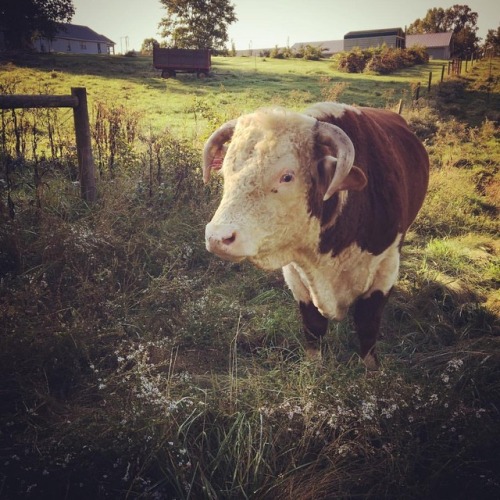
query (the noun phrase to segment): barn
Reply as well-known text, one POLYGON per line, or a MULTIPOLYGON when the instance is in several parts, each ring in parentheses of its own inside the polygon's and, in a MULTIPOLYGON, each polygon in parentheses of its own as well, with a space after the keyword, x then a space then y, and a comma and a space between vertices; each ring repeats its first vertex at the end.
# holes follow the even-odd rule
POLYGON ((406 45, 409 49, 413 46, 424 46, 430 58, 435 59, 440 59, 449 60, 453 52, 453 32, 445 32, 443 33, 417 34, 413 35, 406 35, 406 45))
POLYGON ((71 24, 59 23, 58 31, 52 39, 40 38, 36 39, 34 43, 34 49, 38 52, 59 52, 89 54, 114 54, 115 42, 104 36, 97 33, 86 26, 71 24))
POLYGON ((405 32, 400 28, 389 28, 383 29, 361 31, 352 31, 347 33, 344 37, 344 51, 350 51, 356 47, 363 49, 378 47, 385 44, 387 47, 398 48, 405 48, 405 32))

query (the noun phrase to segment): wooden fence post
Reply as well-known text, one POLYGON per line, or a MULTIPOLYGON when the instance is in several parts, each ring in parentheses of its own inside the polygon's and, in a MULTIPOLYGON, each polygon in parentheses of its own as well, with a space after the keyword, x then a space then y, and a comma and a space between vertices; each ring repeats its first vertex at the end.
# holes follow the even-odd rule
POLYGON ((432 76, 432 72, 429 72, 428 85, 428 94, 431 90, 432 76))
POLYGON ((403 110, 403 99, 400 99, 398 104, 397 113, 401 115, 403 110))
POLYGON ((73 108, 74 120, 80 177, 81 193, 84 200, 88 202, 95 202, 97 198, 96 182, 95 175, 95 168, 92 153, 90 127, 87 102, 86 88, 77 87, 71 89, 72 95, 78 98, 78 106, 73 108))
POLYGON ((442 83, 444 79, 445 69, 445 65, 442 66, 441 79, 441 83, 442 83))

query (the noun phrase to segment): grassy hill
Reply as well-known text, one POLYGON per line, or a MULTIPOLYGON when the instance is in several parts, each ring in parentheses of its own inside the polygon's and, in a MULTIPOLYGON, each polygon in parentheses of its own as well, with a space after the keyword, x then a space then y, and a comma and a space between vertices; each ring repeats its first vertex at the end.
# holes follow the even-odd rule
POLYGON ((500 382, 499 355, 500 269, 498 229, 500 142, 500 60, 482 61, 460 78, 450 78, 414 104, 411 97, 417 81, 426 84, 429 70, 440 76, 440 61, 388 76, 342 74, 334 70, 330 61, 275 61, 251 58, 214 58, 214 77, 201 80, 189 75, 163 81, 153 69, 150 58, 61 56, 43 55, 4 61, 0 67, 0 91, 7 93, 69 93, 71 86, 86 86, 90 97, 94 153, 99 173, 99 203, 89 207, 79 199, 71 112, 66 110, 3 111, 0 144, 0 497, 5 498, 382 498, 499 498, 500 489, 500 382), (404 99, 404 116, 426 144, 433 169, 428 197, 404 247, 400 279, 384 315, 380 373, 369 378, 358 358, 350 319, 329 326, 322 367, 304 361, 299 317, 293 300, 279 273, 264 273, 248 265, 222 262, 204 250, 203 231, 221 196, 220 180, 203 187, 199 171, 202 142, 218 124, 262 105, 280 105, 298 109, 327 98, 360 105, 392 107, 404 99))
POLYGON ((332 61, 279 60, 256 58, 213 58, 213 77, 201 80, 192 75, 181 75, 176 79, 160 79, 158 71, 153 68, 151 57, 90 56, 61 54, 57 55, 27 56, 14 64, 5 64, 2 68, 2 85, 8 86, 13 80, 17 93, 37 92, 67 94, 72 86, 86 86, 91 104, 100 102, 124 104, 141 115, 145 125, 159 131, 167 127, 190 137, 205 132, 206 119, 200 111, 206 108, 226 119, 265 105, 283 105, 301 110, 305 105, 340 94, 344 102, 381 107, 396 103, 401 97, 411 103, 411 87, 417 83, 427 84, 429 71, 433 71, 435 82, 440 78, 443 62, 436 61, 424 66, 417 66, 390 76, 361 75, 341 73, 334 70, 332 61))

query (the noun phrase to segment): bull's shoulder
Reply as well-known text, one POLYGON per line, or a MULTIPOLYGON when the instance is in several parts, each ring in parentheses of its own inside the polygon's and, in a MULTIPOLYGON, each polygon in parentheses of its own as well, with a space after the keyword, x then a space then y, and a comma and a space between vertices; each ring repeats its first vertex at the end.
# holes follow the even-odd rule
POLYGON ((370 134, 385 133, 389 130, 393 132, 398 130, 409 132, 408 126, 403 117, 392 111, 379 108, 360 107, 334 102, 321 102, 313 105, 306 109, 304 113, 305 114, 323 122, 327 122, 361 135, 370 134))
POLYGON ((321 207, 320 221, 322 229, 320 247, 322 253, 331 252, 336 255, 351 244, 356 243, 364 250, 376 255, 384 251, 394 240, 397 234, 404 234, 415 217, 423 201, 427 187, 429 162, 424 146, 409 128, 405 120, 399 115, 389 110, 341 105, 333 103, 321 103, 310 108, 311 115, 320 121, 328 122, 339 127, 348 135, 354 146, 355 154, 354 164, 364 172, 369 182, 363 191, 346 193, 340 216, 338 212, 338 196, 334 196, 321 207), (337 217, 332 224, 332 216, 337 217))

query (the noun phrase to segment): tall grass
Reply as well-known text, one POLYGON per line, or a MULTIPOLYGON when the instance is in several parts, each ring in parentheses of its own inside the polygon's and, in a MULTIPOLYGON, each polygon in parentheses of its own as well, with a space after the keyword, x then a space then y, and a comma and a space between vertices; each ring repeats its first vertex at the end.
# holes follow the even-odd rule
MULTIPOLYGON (((429 195, 403 249, 401 276, 385 314, 380 344, 382 370, 369 378, 359 360, 350 320, 330 325, 321 366, 304 361, 300 322, 293 299, 278 273, 266 274, 246 264, 230 264, 211 257, 204 249, 203 228, 220 199, 220 179, 204 187, 201 181, 199 147, 208 123, 213 127, 239 112, 239 105, 226 104, 232 91, 211 82, 211 95, 185 95, 186 120, 199 123, 199 136, 152 128, 145 111, 108 102, 95 103, 93 115, 94 144, 101 169, 98 204, 86 207, 75 188, 74 153, 69 147, 54 155, 47 149, 45 163, 15 152, 15 133, 4 142, 0 199, 0 341, 1 399, 0 496, 7 498, 318 498, 497 498, 500 490, 497 451, 500 441, 499 322, 498 166, 500 137, 497 124, 490 120, 475 128, 445 114, 442 101, 408 109, 406 117, 425 142, 432 158, 432 171, 429 195), (42 181, 35 185, 35 163, 42 181)), ((330 75, 315 75, 316 88, 298 87, 272 98, 299 108, 304 100, 348 94, 355 81, 346 86, 330 75)), ((64 115, 50 118, 54 130, 64 130, 64 115)), ((51 142, 47 132, 35 132, 38 145, 51 142)), ((193 88, 193 81, 174 81, 174 88, 193 88)), ((373 102, 393 100, 394 94, 373 95, 373 102)), ((26 145, 33 141, 33 126, 23 132, 26 145)), ((142 81, 152 84, 145 68, 142 81)))

